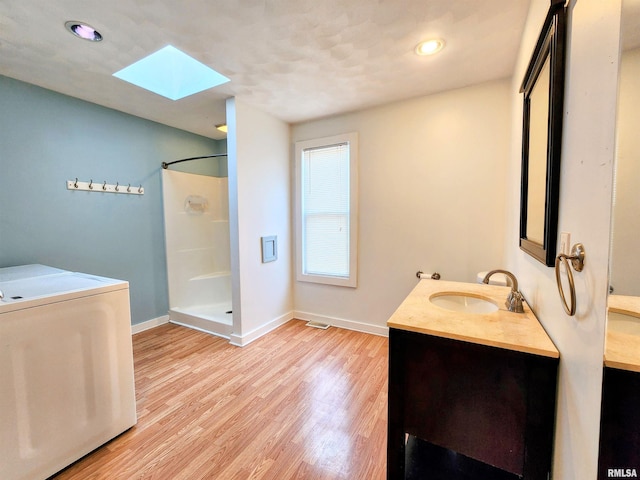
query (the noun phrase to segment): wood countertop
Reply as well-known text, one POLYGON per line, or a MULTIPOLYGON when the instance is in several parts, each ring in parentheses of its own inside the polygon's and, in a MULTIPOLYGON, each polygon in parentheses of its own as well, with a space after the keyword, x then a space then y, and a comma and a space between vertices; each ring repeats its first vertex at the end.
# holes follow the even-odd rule
POLYGON ((528 305, 524 303, 524 313, 509 312, 504 304, 511 287, 422 279, 397 309, 387 322, 388 327, 479 344, 555 358, 559 358, 559 353, 528 305), (433 297, 448 294, 462 294, 487 300, 498 307, 497 311, 490 313, 476 313, 458 312, 439 307, 429 300, 433 297))
MULTIPOLYGON (((636 372, 640 372, 640 335, 634 334, 627 331, 621 331, 612 326, 610 319, 607 326, 606 341, 604 359, 605 366, 615 368, 636 372)), ((640 297, 613 295, 609 295, 609 312, 625 315, 637 318, 640 324, 640 297)))

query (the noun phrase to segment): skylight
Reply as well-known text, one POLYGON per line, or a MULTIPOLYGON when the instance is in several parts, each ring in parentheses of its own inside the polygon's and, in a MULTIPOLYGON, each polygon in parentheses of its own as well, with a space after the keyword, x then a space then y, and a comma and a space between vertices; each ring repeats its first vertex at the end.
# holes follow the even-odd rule
POLYGON ((113 74, 116 77, 170 99, 177 100, 228 82, 228 78, 219 73, 172 46, 168 45, 160 50, 113 74))

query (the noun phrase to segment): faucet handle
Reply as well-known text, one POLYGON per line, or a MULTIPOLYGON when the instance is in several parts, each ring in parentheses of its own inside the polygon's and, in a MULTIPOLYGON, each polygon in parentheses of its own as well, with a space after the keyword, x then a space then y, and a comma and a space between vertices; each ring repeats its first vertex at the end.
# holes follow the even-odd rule
POLYGON ((523 296, 520 291, 512 290, 509 294, 505 303, 509 311, 517 313, 524 313, 523 302, 523 296))

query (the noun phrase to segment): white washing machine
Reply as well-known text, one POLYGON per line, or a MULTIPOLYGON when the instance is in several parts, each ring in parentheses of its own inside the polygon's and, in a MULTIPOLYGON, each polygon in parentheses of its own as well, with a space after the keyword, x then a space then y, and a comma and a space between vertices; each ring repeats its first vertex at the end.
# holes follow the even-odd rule
POLYGON ((16 267, 0 268, 0 420, 0 478, 10 480, 47 478, 134 425, 137 421, 135 397, 128 282, 62 270, 41 265, 27 265, 16 267))

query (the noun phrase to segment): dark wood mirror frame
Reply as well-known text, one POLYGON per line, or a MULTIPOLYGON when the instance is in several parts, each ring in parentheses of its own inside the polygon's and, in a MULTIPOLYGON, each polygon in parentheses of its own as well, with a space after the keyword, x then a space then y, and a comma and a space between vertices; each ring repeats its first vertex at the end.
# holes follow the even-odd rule
POLYGON ((564 5, 564 0, 551 0, 551 4, 520 89, 520 93, 524 93, 521 188, 520 231, 520 248, 547 266, 554 266, 555 262, 558 224, 560 173, 565 69, 565 52, 567 11, 564 5), (527 237, 527 221, 529 194, 529 170, 531 94, 548 57, 549 61, 549 83, 546 158, 546 168, 543 243, 527 237))

